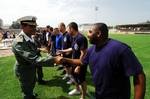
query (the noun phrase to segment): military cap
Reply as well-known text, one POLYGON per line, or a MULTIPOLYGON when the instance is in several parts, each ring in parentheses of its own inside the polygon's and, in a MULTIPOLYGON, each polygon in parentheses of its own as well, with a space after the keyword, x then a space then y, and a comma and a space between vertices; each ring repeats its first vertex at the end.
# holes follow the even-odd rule
POLYGON ((34 16, 25 16, 20 18, 16 21, 19 22, 21 24, 36 25, 35 26, 37 25, 36 20, 37 18, 34 16))

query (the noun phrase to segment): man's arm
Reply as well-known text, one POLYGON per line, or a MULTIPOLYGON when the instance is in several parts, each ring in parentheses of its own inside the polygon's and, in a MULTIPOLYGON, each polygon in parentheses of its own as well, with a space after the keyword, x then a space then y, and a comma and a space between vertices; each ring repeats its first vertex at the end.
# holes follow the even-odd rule
POLYGON ((72 48, 67 48, 69 49, 60 50, 57 52, 62 54, 63 53, 69 53, 73 51, 72 48))
POLYGON ((41 52, 48 53, 48 52, 47 48, 39 48, 37 49, 41 52))
POLYGON ((47 57, 42 57, 38 55, 37 54, 35 49, 35 51, 28 49, 28 50, 23 48, 23 46, 20 42, 19 44, 17 44, 13 46, 12 45, 12 50, 14 53, 16 55, 21 58, 22 58, 28 62, 30 63, 39 66, 37 65, 42 66, 49 66, 47 67, 52 66, 53 66, 54 62, 55 63, 59 64, 61 59, 61 57, 49 57, 51 56, 47 57))
POLYGON ((82 63, 80 59, 74 59, 66 58, 62 58, 61 61, 63 63, 67 63, 76 65, 80 65, 78 66, 82 65, 82 63))
POLYGON ((139 74, 134 76, 133 78, 134 86, 134 99, 144 99, 146 86, 146 80, 144 72, 140 73, 139 74))
POLYGON ((87 52, 87 50, 85 49, 80 51, 81 52, 80 59, 76 59, 64 58, 64 56, 61 60, 62 63, 66 63, 73 64, 79 66, 83 65, 82 60, 84 56, 85 58, 85 56, 87 52))
MULTIPOLYGON (((80 56, 80 60, 82 60, 86 52, 86 49, 81 49, 80 52, 81 53, 80 56)), ((74 72, 76 73, 79 73, 80 71, 80 66, 79 65, 75 68, 74 72)))
POLYGON ((83 49, 81 50, 80 51, 81 55, 80 56, 80 60, 82 60, 85 55, 87 51, 87 49, 83 49))

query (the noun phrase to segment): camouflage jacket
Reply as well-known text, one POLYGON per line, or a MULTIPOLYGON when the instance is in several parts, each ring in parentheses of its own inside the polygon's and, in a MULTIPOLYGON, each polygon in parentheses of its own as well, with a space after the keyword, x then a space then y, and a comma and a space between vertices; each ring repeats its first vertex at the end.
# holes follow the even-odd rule
POLYGON ((29 39, 28 42, 25 38, 27 35, 26 36, 24 32, 21 32, 14 40, 12 46, 12 50, 16 58, 16 63, 15 65, 19 68, 32 68, 36 66, 52 66, 54 62, 54 58, 52 57, 41 57, 39 50, 37 50, 37 47, 35 43, 30 41, 29 39))

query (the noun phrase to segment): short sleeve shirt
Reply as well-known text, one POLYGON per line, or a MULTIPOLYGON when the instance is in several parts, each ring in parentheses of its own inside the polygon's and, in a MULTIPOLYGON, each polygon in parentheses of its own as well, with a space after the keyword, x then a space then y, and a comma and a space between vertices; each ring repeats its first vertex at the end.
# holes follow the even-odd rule
MULTIPOLYGON (((66 49, 71 48, 72 40, 70 35, 68 34, 70 33, 65 32, 62 36, 62 50, 66 49)), ((66 57, 71 58, 71 54, 72 56, 71 52, 70 54, 63 54, 63 57, 66 57)))
POLYGON ((74 38, 71 39, 73 39, 72 43, 72 47, 73 51, 72 56, 73 59, 79 59, 80 58, 80 54, 81 54, 80 50, 85 49, 87 49, 88 45, 88 43, 86 37, 81 34, 82 33, 78 33, 74 38))
POLYGON ((57 36, 56 34, 56 46, 55 44, 56 49, 59 49, 60 51, 62 44, 62 34, 60 32, 57 36))
POLYGON ((96 97, 105 99, 104 97, 108 98, 111 97, 113 97, 110 99, 130 99, 130 83, 129 76, 131 75, 135 75, 141 72, 142 72, 142 67, 140 63, 134 54, 129 46, 125 44, 115 40, 111 39, 110 38, 107 42, 107 43, 97 50, 95 45, 89 48, 87 53, 83 60, 82 61, 83 64, 89 64, 91 72, 93 77, 93 81, 95 85, 96 89, 96 97), (119 97, 121 98, 116 98, 119 97))
POLYGON ((53 33, 51 36, 51 40, 50 38, 51 42, 55 42, 56 38, 56 37, 53 33))

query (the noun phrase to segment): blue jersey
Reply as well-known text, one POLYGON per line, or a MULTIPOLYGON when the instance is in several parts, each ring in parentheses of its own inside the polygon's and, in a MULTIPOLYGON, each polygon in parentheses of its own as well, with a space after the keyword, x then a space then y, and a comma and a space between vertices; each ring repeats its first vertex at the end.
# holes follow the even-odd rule
POLYGON ((79 33, 73 38, 72 45, 72 50, 73 48, 72 58, 75 59, 79 59, 80 57, 81 52, 79 52, 83 49, 87 49, 88 45, 88 43, 86 37, 79 33))
POLYGON ((89 48, 87 53, 83 60, 82 61, 83 64, 89 64, 91 72, 93 77, 93 81, 95 85, 96 91, 96 99, 130 99, 130 83, 129 76, 131 75, 135 75, 141 72, 142 72, 142 67, 140 63, 130 48, 130 47, 125 44, 115 40, 111 39, 109 39, 102 47, 97 49, 95 45, 89 48))
POLYGON ((60 32, 57 36, 56 34, 56 41, 55 46, 56 50, 59 49, 57 50, 61 50, 62 44, 62 34, 60 32))

